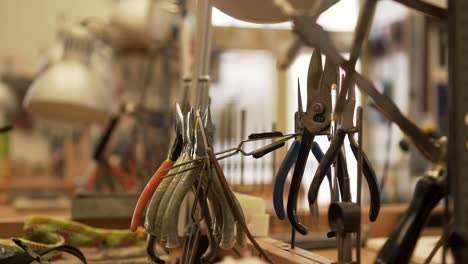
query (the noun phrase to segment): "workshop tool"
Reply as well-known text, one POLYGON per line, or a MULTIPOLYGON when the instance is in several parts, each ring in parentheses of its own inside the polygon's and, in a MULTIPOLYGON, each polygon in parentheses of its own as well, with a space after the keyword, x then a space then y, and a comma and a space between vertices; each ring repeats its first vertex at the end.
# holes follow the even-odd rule
POLYGON ((313 53, 310 61, 307 80, 307 101, 306 112, 298 116, 302 121, 298 123, 303 125, 303 131, 301 136, 299 149, 287 202, 287 213, 289 221, 296 231, 304 235, 307 234, 307 228, 298 220, 296 209, 297 201, 302 179, 310 149, 311 149, 315 135, 328 135, 331 122, 331 85, 337 85, 339 76, 338 73, 338 68, 326 61, 324 70, 322 75, 322 68, 321 53, 317 48, 313 53))
MULTIPOLYGON (((340 124, 338 122, 336 131, 332 138, 329 148, 320 162, 310 186, 308 194, 308 199, 310 204, 315 203, 317 198, 320 186, 327 172, 334 161, 338 158, 338 164, 342 163, 338 169, 342 173, 347 174, 346 164, 344 158, 345 156, 342 149, 346 135, 347 135, 353 153, 356 159, 358 159, 358 146, 352 134, 357 131, 353 123, 354 115, 355 101, 354 86, 351 86, 348 90, 346 99, 342 108, 344 109, 340 124)), ((363 172, 369 188, 370 196, 371 202, 370 200, 369 220, 373 222, 378 216, 381 204, 380 192, 375 173, 366 155, 363 152, 363 172)), ((338 180, 341 181, 340 185, 340 189, 343 201, 351 201, 349 186, 349 182, 338 172, 338 180)))
POLYGON ((96 228, 73 221, 44 216, 30 216, 25 219, 23 229, 24 235, 20 238, 15 238, 15 241, 4 239, 0 239, 0 246, 1 250, 9 250, 7 254, 1 257, 11 256, 7 259, 0 258, 0 263, 29 263, 35 259, 25 260, 31 257, 31 254, 15 256, 24 250, 32 252, 40 256, 42 261, 45 261, 59 257, 61 252, 66 252, 77 256, 83 263, 87 263, 84 257, 75 247, 90 247, 94 246, 103 248, 120 247, 140 244, 144 242, 144 234, 141 229, 136 232, 130 232, 130 230, 119 230, 96 228))
POLYGON ((445 166, 440 165, 426 172, 425 176, 417 181, 413 196, 408 208, 400 219, 393 231, 377 255, 375 262, 380 264, 387 263, 409 263, 410 259, 423 228, 429 217, 431 211, 441 200, 446 192, 445 181, 447 177, 445 166))
MULTIPOLYGON (((383 113, 385 117, 397 124, 402 131, 414 142, 416 146, 427 159, 433 162, 437 163, 444 159, 444 154, 438 142, 431 140, 413 123, 403 116, 395 104, 390 100, 378 92, 372 83, 354 70, 353 67, 349 67, 349 61, 345 60, 338 52, 323 29, 315 23, 314 19, 303 16, 295 18, 294 27, 295 31, 303 40, 307 44, 319 48, 336 64, 342 67, 346 72, 346 77, 349 77, 349 83, 356 83, 363 92, 368 95, 375 103, 378 109, 383 113)), ((413 244, 417 239, 408 237, 417 237, 427 212, 437 203, 433 200, 438 200, 442 197, 440 184, 436 181, 425 178, 419 184, 419 194, 425 194, 425 191, 432 190, 430 199, 428 198, 423 205, 418 198, 422 195, 415 196, 413 204, 413 211, 408 211, 406 217, 400 223, 399 227, 394 233, 389 243, 380 254, 388 260, 388 255, 401 255, 399 249, 404 250, 400 260, 408 261, 410 253, 414 250, 413 244), (407 226, 412 232, 409 236, 406 228, 407 226), (404 244, 404 247, 397 247, 404 244)), ((359 32, 365 33, 366 29, 370 23, 375 5, 374 1, 367 1, 359 20, 366 23, 358 23, 357 33, 353 47, 357 47, 356 43, 360 36, 359 32)), ((421 1, 398 1, 405 4, 419 2, 421 1)), ((339 106, 344 100, 345 89, 343 90, 339 106)), ((405 263, 400 261, 391 261, 387 263, 405 263)), ((352 53, 351 58, 355 58, 352 53)), ((357 54, 360 52, 351 52, 357 54)))
MULTIPOLYGON (((175 138, 167 158, 160 166, 153 175, 148 182, 141 193, 138 200, 133 213, 131 224, 131 230, 135 231, 137 228, 146 205, 163 178, 167 174, 169 167, 170 169, 182 152, 183 136, 182 134, 184 129, 182 110, 180 106, 176 104, 177 113, 175 121, 175 138)), ((188 108, 188 94, 187 85, 185 91, 183 98, 183 108, 186 109, 188 108)))
MULTIPOLYGON (((165 192, 169 186, 172 179, 163 177, 168 171, 160 167, 158 174, 156 174, 155 182, 155 189, 147 209, 145 219, 145 228, 149 236, 147 244, 147 252, 152 260, 158 263, 165 263, 154 254, 154 244, 160 233, 160 229, 156 230, 162 223, 156 223, 160 205, 164 197, 165 192), (157 187, 156 183, 159 183, 157 187)), ((182 110, 178 104, 176 104, 176 139, 174 145, 177 150, 175 154, 179 154, 174 164, 185 162, 188 158, 189 136, 187 133, 189 116, 185 119, 182 110)), ((184 110, 188 110, 188 102, 185 100, 184 110)), ((178 167, 176 170, 183 169, 178 167)), ((139 207, 144 209, 144 206, 139 207)), ((167 166, 170 168, 173 166, 167 166)))
MULTIPOLYGON (((283 201, 284 197, 284 190, 287 177, 292 167, 296 162, 298 158, 299 150, 301 143, 300 133, 302 133, 304 129, 304 125, 301 118, 304 114, 302 104, 301 93, 298 79, 298 110, 295 114, 295 133, 299 134, 293 142, 281 164, 276 175, 273 190, 273 203, 275 212, 278 218, 282 220, 285 218, 284 203, 283 201)), ((319 163, 324 154, 319 145, 315 142, 313 142, 311 148, 312 153, 319 163)), ((327 176, 331 191, 332 187, 331 171, 327 171, 327 176)))
MULTIPOLYGON (((224 191, 223 194, 228 202, 230 208, 236 220, 238 225, 240 225, 242 229, 248 237, 250 241, 259 252, 265 259, 268 263, 273 263, 272 259, 268 255, 260 246, 249 231, 242 213, 242 210, 237 206, 238 202, 231 190, 227 182, 223 172, 215 155, 211 147, 211 140, 206 136, 204 126, 199 126, 201 127, 202 143, 203 143, 210 161, 214 168, 214 169, 224 191)), ((200 119, 197 120, 200 122, 200 119)))
MULTIPOLYGON (((364 160, 363 157, 363 110, 361 106, 357 106, 357 119, 358 139, 357 162, 357 177, 356 198, 356 202, 359 208, 359 213, 361 217, 362 206, 361 208, 362 183, 363 163, 364 160)), ((361 234, 362 230, 361 223, 360 221, 356 233, 356 257, 357 263, 361 263, 361 234)))
POLYGON ((411 138, 415 145, 426 158, 431 161, 436 163, 443 158, 440 148, 432 141, 413 123, 404 116, 393 102, 378 91, 371 81, 365 78, 353 69, 348 67, 348 61, 341 56, 325 31, 317 24, 313 18, 305 16, 294 17, 294 30, 303 40, 307 45, 318 48, 335 64, 343 68, 347 75, 351 76, 362 92, 370 97, 385 117, 395 123, 407 136, 411 138))
POLYGON ((109 123, 106 129, 99 140, 97 144, 93 154, 93 158, 98 166, 93 170, 88 179, 86 189, 90 192, 96 189, 101 189, 106 186, 111 191, 115 191, 117 187, 115 183, 116 178, 120 184, 125 190, 130 191, 133 187, 133 183, 129 181, 129 175, 117 166, 109 163, 106 158, 105 151, 113 134, 115 131, 120 119, 119 115, 112 118, 109 123))

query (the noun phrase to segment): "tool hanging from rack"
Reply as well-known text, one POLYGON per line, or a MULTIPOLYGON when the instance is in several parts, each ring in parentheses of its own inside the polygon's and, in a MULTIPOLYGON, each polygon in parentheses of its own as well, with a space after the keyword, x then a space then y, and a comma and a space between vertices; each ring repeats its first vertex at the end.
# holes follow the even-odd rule
MULTIPOLYGON (((387 118, 398 126, 408 137, 425 157, 436 165, 434 170, 428 170, 428 175, 418 181, 415 193, 408 209, 378 255, 375 263, 408 263, 422 228, 431 210, 446 193, 444 185, 446 180, 444 167, 446 156, 444 140, 431 138, 402 114, 394 103, 377 91, 372 82, 355 71, 354 66, 359 56, 362 44, 365 39, 371 24, 377 0, 366 0, 362 6, 361 13, 356 27, 354 40, 349 61, 343 58, 338 52, 327 34, 316 22, 316 17, 312 14, 299 14, 287 0, 279 0, 275 2, 285 14, 290 16, 294 22, 294 31, 304 44, 312 47, 321 49, 331 61, 342 68, 346 73, 333 117, 335 121, 343 123, 343 119, 347 112, 345 108, 346 95, 350 96, 349 89, 356 83, 363 93, 369 96, 373 101, 377 109, 387 118)), ((399 1, 396 1, 431 16, 441 19, 447 19, 447 10, 422 1, 399 1)), ((324 169, 329 166, 318 166, 324 176, 324 169)), ((326 6, 328 1, 323 1, 321 6, 326 6)), ((312 194, 311 201, 315 198, 312 194)), ((313 183, 315 190, 317 185, 313 183)), ((314 181, 319 181, 314 177, 314 181)))

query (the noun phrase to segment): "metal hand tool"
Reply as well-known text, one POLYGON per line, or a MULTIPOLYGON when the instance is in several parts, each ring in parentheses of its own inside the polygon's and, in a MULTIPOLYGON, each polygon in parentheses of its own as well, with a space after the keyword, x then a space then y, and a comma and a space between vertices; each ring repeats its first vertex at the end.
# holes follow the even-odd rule
MULTIPOLYGON (((165 203, 161 203, 164 197, 165 192, 169 187, 172 181, 172 178, 167 178, 161 177, 159 184, 153 194, 148 207, 145 218, 145 227, 146 231, 151 238, 148 241, 147 246, 147 250, 148 254, 154 253, 154 244, 157 240, 161 238, 161 231, 160 227, 161 225, 160 218, 157 219, 160 205, 164 207, 167 205, 165 203)), ((179 105, 176 105, 176 109, 177 115, 178 125, 175 129, 179 128, 180 133, 177 134, 182 136, 181 137, 182 142, 181 153, 176 161, 174 165, 185 162, 189 159, 189 155, 188 140, 189 135, 186 134, 187 122, 188 122, 184 117, 179 105)), ((178 171, 184 169, 184 167, 177 167, 172 170, 172 168, 170 172, 174 171, 178 171)), ((158 257, 154 255, 149 255, 153 259, 158 259, 158 257)), ((184 104, 184 109, 188 109, 188 104, 184 104)), ((163 173, 166 171, 162 169, 161 172, 163 173)))
POLYGON ((442 166, 437 166, 436 168, 427 172, 426 175, 417 182, 413 196, 408 208, 399 221, 397 225, 379 252, 374 263, 384 264, 382 263, 409 263, 413 252, 422 230, 429 217, 431 211, 440 201, 443 197, 446 191, 445 183, 446 177, 446 169, 442 166))
MULTIPOLYGON (((256 159, 260 158, 269 153, 284 146, 285 142, 297 136, 296 134, 287 134, 285 135, 281 132, 275 131, 277 132, 254 133, 249 135, 248 139, 241 141, 237 147, 230 148, 214 153, 214 155, 219 156, 216 160, 222 160, 238 154, 245 156, 251 156, 256 159), (250 142, 268 139, 272 138, 280 138, 280 139, 270 144, 266 145, 262 147, 248 152, 243 149, 243 145, 250 142)), ((201 157, 193 160, 177 164, 172 166, 171 169, 178 168, 202 159, 207 159, 207 157, 201 157)), ((169 173, 163 177, 172 177, 180 173, 190 170, 194 169, 198 166, 196 165, 179 171, 175 173, 169 173)))
POLYGON ((184 124, 183 111, 188 111, 189 106, 188 103, 188 88, 187 83, 185 83, 183 99, 183 103, 182 108, 177 102, 176 105, 175 132, 175 137, 171 148, 167 158, 160 166, 153 175, 148 182, 141 193, 138 200, 133 213, 131 224, 131 230, 136 231, 139 225, 140 220, 144 210, 147 204, 154 192, 161 182, 163 178, 174 164, 179 157, 182 151, 184 134, 183 133, 185 125, 184 124))
POLYGON ((298 116, 304 127, 298 153, 287 202, 287 213, 289 221, 296 231, 304 235, 307 234, 307 228, 298 220, 296 209, 298 195, 309 152, 312 147, 313 140, 316 135, 328 135, 331 122, 331 114, 332 110, 331 103, 331 89, 332 85, 337 85, 339 76, 337 67, 332 65, 327 59, 322 73, 322 62, 320 50, 316 49, 313 53, 310 61, 307 82, 307 105, 306 112, 298 116))
MULTIPOLYGON (((309 203, 312 204, 316 202, 320 186, 327 172, 334 161, 338 158, 339 171, 347 176, 347 172, 344 153, 342 151, 344 140, 347 134, 350 142, 351 148, 356 159, 357 159, 358 146, 352 135, 355 130, 353 122, 355 103, 354 85, 353 85, 348 89, 346 101, 344 101, 342 118, 332 139, 329 147, 317 169, 309 189, 308 196, 309 203)), ((370 221, 375 221, 380 211, 380 192, 374 170, 370 164, 365 154, 363 152, 363 172, 369 188, 371 200, 369 215, 370 221)), ((348 182, 344 178, 348 176, 342 177, 339 176, 340 185, 343 201, 351 201, 348 182)))
POLYGON ((114 116, 110 121, 105 131, 101 136, 95 149, 93 154, 93 158, 96 162, 97 166, 91 173, 88 179, 86 188, 88 191, 92 191, 96 189, 101 189, 104 187, 108 187, 111 191, 115 191, 116 187, 115 180, 117 179, 123 189, 129 191, 133 188, 132 183, 128 181, 127 176, 118 166, 112 165, 106 160, 105 155, 105 151, 108 144, 120 120, 120 116, 114 116))
POLYGON ((268 255, 260 246, 256 241, 250 232, 245 221, 242 211, 236 204, 238 204, 237 200, 231 190, 227 182, 223 172, 217 159, 211 147, 211 140, 206 137, 205 131, 203 126, 201 126, 201 132, 205 148, 210 161, 214 168, 214 169, 223 189, 223 194, 228 202, 230 208, 237 222, 245 233, 251 242, 254 246, 260 253, 269 263, 273 263, 272 259, 268 255))
POLYGON ((131 229, 134 233, 136 231, 139 225, 140 220, 147 203, 150 199, 154 192, 161 182, 164 176, 165 176, 181 154, 183 141, 182 138, 182 124, 180 121, 176 121, 176 135, 168 156, 167 159, 163 162, 150 179, 144 188, 140 195, 134 210, 131 223, 131 229))
POLYGON ((372 83, 354 70, 346 66, 347 62, 339 53, 326 32, 317 24, 313 18, 305 16, 295 17, 294 26, 294 31, 302 38, 304 42, 310 46, 320 48, 328 58, 335 64, 345 69, 347 75, 354 80, 362 92, 368 95, 374 102, 377 107, 383 114, 386 118, 394 122, 404 133, 410 137, 417 147, 425 157, 433 162, 437 162, 443 159, 440 147, 432 141, 413 123, 404 116, 393 102, 379 92, 372 83))
MULTIPOLYGON (((282 220, 285 218, 284 204, 283 199, 283 194, 287 177, 292 167, 295 163, 298 158, 299 150, 301 143, 301 136, 298 136, 293 142, 285 157, 282 162, 278 171, 276 175, 273 190, 273 203, 275 212, 278 218, 282 220)), ((301 92, 298 80, 298 110, 295 114, 295 133, 298 134, 302 133, 304 129, 304 125, 301 118, 304 114, 302 105, 301 92)), ((311 148, 312 153, 319 163, 324 155, 319 145, 315 142, 313 142, 311 148)), ((327 173, 327 177, 331 188, 332 181, 331 176, 331 172, 330 169, 327 173)))
MULTIPOLYGON (((162 228, 164 218, 168 205, 174 194, 176 188, 179 184, 180 180, 188 175, 193 178, 194 174, 190 171, 186 171, 185 173, 178 174, 174 177, 168 178, 164 178, 163 181, 169 182, 167 187, 164 192, 158 206, 154 227, 154 235, 160 238, 161 241, 166 241, 166 235, 168 230, 162 228)), ((194 110, 192 109, 187 115, 185 119, 186 121, 186 135, 184 148, 183 152, 187 154, 187 160, 184 162, 190 162, 192 159, 194 147, 194 133, 193 135, 194 127, 194 110)), ((158 192, 159 188, 155 191, 158 192)))

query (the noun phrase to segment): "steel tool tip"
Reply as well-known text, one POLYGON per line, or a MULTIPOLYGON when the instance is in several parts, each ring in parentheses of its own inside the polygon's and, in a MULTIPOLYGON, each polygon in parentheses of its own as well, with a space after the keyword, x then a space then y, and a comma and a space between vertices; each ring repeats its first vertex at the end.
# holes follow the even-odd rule
POLYGON ((322 69, 322 55, 320 49, 316 48, 313 53, 311 57, 308 70, 307 83, 307 87, 308 91, 312 89, 318 89, 323 70, 322 69))
POLYGON ((301 95, 300 82, 298 77, 297 81, 298 87, 298 111, 299 113, 303 113, 302 97, 301 95))

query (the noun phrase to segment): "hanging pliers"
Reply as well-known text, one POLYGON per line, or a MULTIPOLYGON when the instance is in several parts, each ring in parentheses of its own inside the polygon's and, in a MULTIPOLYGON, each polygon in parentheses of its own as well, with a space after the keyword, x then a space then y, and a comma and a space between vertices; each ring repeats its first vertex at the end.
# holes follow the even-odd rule
MULTIPOLYGON (((280 166, 276 176, 273 188, 273 203, 275 212, 278 218, 282 220, 285 218, 284 204, 283 200, 285 196, 283 196, 286 180, 290 170, 297 160, 301 143, 301 136, 296 137, 288 151, 280 166)), ((300 87, 298 81, 298 110, 295 114, 295 133, 299 135, 303 133, 304 126, 300 117, 304 114, 302 104, 301 92, 300 87)), ((315 141, 312 144, 311 150, 314 156, 319 163, 324 155, 319 145, 315 141)), ((327 172, 327 178, 329 182, 330 189, 332 189, 331 175, 331 171, 329 169, 327 172)))
POLYGON ((287 208, 287 212, 288 218, 293 228, 303 235, 307 234, 308 230, 299 220, 297 216, 297 201, 302 179, 309 153, 316 135, 328 135, 330 129, 332 108, 331 95, 332 86, 336 86, 339 78, 338 67, 326 60, 324 71, 322 68, 321 50, 315 49, 312 55, 309 66, 307 81, 307 107, 305 113, 299 113, 300 122, 303 126, 302 136, 300 136, 300 143, 299 150, 288 197, 287 208))
MULTIPOLYGON (((344 155, 342 148, 346 134, 349 140, 352 151, 357 160, 358 145, 353 136, 353 134, 356 130, 353 123, 355 107, 355 88, 354 84, 349 86, 347 93, 347 97, 343 104, 343 113, 340 117, 337 123, 337 128, 334 134, 329 147, 317 169, 309 189, 308 196, 309 203, 314 204, 317 198, 319 189, 327 171, 335 160, 338 158, 338 162, 344 155)), ((375 173, 365 153, 363 153, 363 173, 368 185, 370 193, 370 200, 369 220, 373 222, 378 216, 381 204, 380 196, 380 192, 375 173)), ((343 190, 343 184, 340 185, 343 201, 350 200, 349 184, 347 190, 343 190)), ((341 169, 346 170, 346 168, 338 168, 341 169)))
MULTIPOLYGON (((179 157, 182 151, 183 144, 183 140, 184 122, 181 107, 176 103, 176 110, 177 112, 175 126, 175 137, 171 148, 167 158, 163 162, 150 179, 144 188, 140 195, 134 210, 131 223, 131 229, 134 233, 136 231, 139 225, 141 217, 149 200, 160 183, 169 170, 174 164, 179 157)), ((188 107, 184 105, 184 108, 188 107)))

